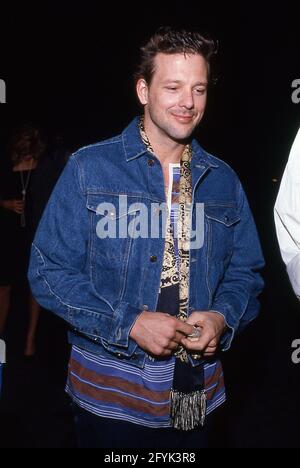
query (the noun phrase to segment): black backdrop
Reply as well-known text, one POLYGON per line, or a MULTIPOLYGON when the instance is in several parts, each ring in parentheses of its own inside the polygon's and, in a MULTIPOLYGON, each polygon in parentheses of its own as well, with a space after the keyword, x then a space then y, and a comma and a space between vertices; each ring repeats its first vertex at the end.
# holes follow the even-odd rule
POLYGON ((294 5, 265 6, 265 11, 251 2, 236 7, 228 4, 206 6, 200 2, 157 2, 118 4, 69 4, 41 3, 39 7, 12 5, 1 17, 1 49, 0 78, 7 82, 7 104, 0 104, 0 144, 2 161, 6 141, 12 129, 21 122, 31 120, 42 126, 47 133, 61 132, 72 149, 113 135, 121 130, 138 110, 135 99, 132 77, 139 47, 159 25, 171 25, 198 28, 219 40, 220 50, 216 68, 219 83, 210 91, 207 113, 198 134, 201 143, 205 148, 228 162, 238 173, 246 189, 257 223, 267 263, 265 271, 266 288, 262 298, 262 312, 260 317, 237 341, 224 359, 226 371, 229 397, 226 427, 227 440, 223 444, 233 447, 300 447, 297 429, 300 413, 300 367, 291 362, 291 342, 300 337, 300 306, 291 291, 279 253, 275 234, 272 211, 279 184, 272 179, 280 180, 291 144, 300 122, 300 105, 292 102, 292 81, 300 78, 300 38, 299 15, 294 5))

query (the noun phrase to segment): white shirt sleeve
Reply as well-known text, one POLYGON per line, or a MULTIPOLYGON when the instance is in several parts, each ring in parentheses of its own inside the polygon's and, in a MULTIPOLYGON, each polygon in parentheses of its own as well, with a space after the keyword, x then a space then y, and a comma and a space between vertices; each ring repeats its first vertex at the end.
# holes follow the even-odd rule
POLYGON ((281 183, 274 210, 275 222, 277 235, 282 257, 287 267, 287 271, 293 288, 296 295, 300 298, 300 128, 291 150, 289 158, 281 183))

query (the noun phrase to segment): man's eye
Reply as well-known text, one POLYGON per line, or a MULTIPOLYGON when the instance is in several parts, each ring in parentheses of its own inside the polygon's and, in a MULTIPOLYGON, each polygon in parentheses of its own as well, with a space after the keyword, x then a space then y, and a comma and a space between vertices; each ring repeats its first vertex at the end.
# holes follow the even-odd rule
POLYGON ((177 90, 177 87, 167 87, 168 90, 175 91, 177 90))
POLYGON ((206 89, 204 88, 202 89, 197 89, 195 90, 197 94, 203 95, 205 93, 206 89))

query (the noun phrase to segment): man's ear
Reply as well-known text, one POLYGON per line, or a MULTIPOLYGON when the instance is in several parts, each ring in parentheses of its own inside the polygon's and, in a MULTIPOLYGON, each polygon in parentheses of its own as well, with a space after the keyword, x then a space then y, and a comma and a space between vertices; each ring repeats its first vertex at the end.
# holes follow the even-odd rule
POLYGON ((145 80, 146 79, 141 78, 137 81, 136 88, 137 95, 141 104, 144 105, 148 104, 148 86, 145 80))

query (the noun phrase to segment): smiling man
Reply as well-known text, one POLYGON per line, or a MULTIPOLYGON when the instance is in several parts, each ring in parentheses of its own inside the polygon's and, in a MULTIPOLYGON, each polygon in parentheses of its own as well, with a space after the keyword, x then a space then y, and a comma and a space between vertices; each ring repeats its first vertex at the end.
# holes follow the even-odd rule
POLYGON ((205 112, 210 75, 210 61, 215 52, 214 42, 197 33, 163 28, 158 30, 142 49, 140 62, 135 78, 137 95, 143 108, 143 115, 135 119, 122 134, 111 139, 82 149, 73 155, 55 189, 43 217, 33 244, 29 275, 33 292, 40 303, 69 322, 71 329, 70 337, 72 345, 67 390, 74 403, 80 447, 96 447, 199 448, 207 446, 207 437, 213 421, 212 412, 225 401, 224 379, 219 354, 230 347, 234 335, 257 316, 259 308, 257 298, 263 285, 259 272, 264 264, 255 226, 243 189, 236 175, 228 165, 206 152, 192 137, 205 112), (127 222, 129 226, 125 236, 100 232, 99 225, 104 220, 113 220, 119 227, 127 222), (161 234, 139 235, 140 211, 145 225, 160 220, 161 234), (192 232, 204 239, 196 249, 192 243, 192 232), (199 206, 205 211, 200 229, 196 219, 199 206), (117 208, 122 197, 126 198, 126 209, 117 208))
MULTIPOLYGON (((167 155, 172 154, 174 149, 181 154, 182 150, 182 145, 191 135, 203 117, 206 105, 208 81, 208 66, 206 61, 201 55, 173 54, 158 53, 154 61, 155 72, 150 83, 142 76, 138 79, 137 86, 138 96, 145 109, 145 125, 149 138, 159 147, 160 153, 165 149, 167 155)), ((174 155, 174 159, 177 163, 181 159, 174 155)))

